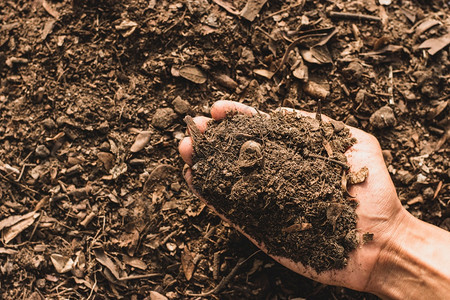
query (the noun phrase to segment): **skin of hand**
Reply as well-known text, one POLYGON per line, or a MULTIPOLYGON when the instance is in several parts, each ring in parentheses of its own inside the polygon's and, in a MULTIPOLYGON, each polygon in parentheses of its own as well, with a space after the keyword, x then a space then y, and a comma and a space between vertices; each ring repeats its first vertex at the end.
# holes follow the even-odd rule
MULTIPOLYGON (((397 245, 399 240, 406 241, 403 227, 407 224, 415 224, 412 217, 403 207, 398 199, 394 185, 386 168, 379 143, 375 137, 363 131, 353 127, 347 126, 352 136, 357 139, 357 143, 348 149, 345 154, 351 171, 356 172, 366 166, 369 170, 369 174, 366 180, 362 183, 350 186, 348 190, 351 195, 355 197, 359 204, 356 210, 358 216, 357 229, 360 234, 369 233, 374 233, 373 241, 361 245, 349 255, 348 264, 344 269, 325 271, 319 274, 310 268, 286 258, 271 255, 272 258, 293 271, 325 284, 342 286, 361 291, 372 292, 386 297, 395 296, 381 290, 385 287, 379 282, 386 282, 385 269, 389 267, 392 249, 398 249, 402 253, 403 245, 397 245)), ((236 112, 248 115, 256 115, 257 110, 240 103, 229 101, 218 101, 211 107, 211 115, 214 120, 224 119, 228 112, 236 112)), ((179 145, 180 154, 187 165, 192 166, 193 147, 191 137, 185 137, 179 145)), ((217 214, 248 238, 257 246, 267 253, 263 244, 259 243, 237 226, 229 222, 224 215, 217 214)), ((201 132, 205 131, 210 118, 202 117, 195 117, 194 121, 201 132)), ((184 174, 188 184, 199 198, 208 203, 207 199, 203 199, 192 187, 192 171, 188 167, 184 174)), ((314 118, 316 114, 295 110, 298 114, 314 118)), ((322 120, 326 122, 331 119, 322 115, 322 120)), ((294 110, 282 108, 281 110, 290 111, 294 110)))

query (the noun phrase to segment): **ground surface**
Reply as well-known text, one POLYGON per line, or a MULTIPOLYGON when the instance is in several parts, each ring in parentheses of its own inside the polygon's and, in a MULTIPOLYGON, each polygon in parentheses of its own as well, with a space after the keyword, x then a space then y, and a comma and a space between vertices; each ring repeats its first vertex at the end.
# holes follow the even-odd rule
POLYGON ((317 99, 323 96, 323 113, 372 133, 380 140, 388 166, 402 202, 414 216, 450 230, 448 138, 449 68, 449 7, 446 1, 395 1, 381 8, 376 1, 268 1, 255 17, 242 0, 229 1, 207 0, 169 1, 129 0, 17 1, 0 1, 0 229, 3 235, 0 250, 0 297, 7 299, 80 298, 100 299, 109 298, 141 299, 156 291, 170 298, 184 298, 186 293, 202 293, 219 286, 220 293, 209 297, 224 299, 284 299, 298 297, 313 299, 369 299, 373 296, 341 288, 325 286, 296 275, 275 263, 210 212, 188 190, 181 175, 183 164, 177 153, 177 144, 184 135, 185 125, 182 120, 186 114, 207 114, 212 103, 220 99, 236 100, 264 110, 287 106, 313 111, 317 109, 317 99), (329 12, 375 15, 375 20, 353 19, 329 12))

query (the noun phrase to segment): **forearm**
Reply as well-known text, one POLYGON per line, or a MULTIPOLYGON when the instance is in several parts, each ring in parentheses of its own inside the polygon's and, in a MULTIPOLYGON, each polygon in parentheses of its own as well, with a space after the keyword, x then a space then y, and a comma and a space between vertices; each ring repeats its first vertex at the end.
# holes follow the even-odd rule
POLYGON ((400 226, 398 232, 381 252, 379 259, 368 286, 370 291, 385 299, 444 299, 449 297, 450 293, 450 233, 444 230, 416 219, 412 216, 408 214, 400 226))

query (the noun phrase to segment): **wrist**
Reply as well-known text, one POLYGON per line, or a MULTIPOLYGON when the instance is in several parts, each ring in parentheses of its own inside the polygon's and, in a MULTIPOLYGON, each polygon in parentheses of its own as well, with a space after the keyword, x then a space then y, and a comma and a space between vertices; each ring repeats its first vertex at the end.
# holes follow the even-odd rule
POLYGON ((367 286, 367 290, 383 298, 394 299, 440 299, 450 295, 450 260, 448 253, 450 246, 450 233, 437 227, 419 220, 405 212, 401 217, 395 232, 382 248, 380 252, 379 257, 367 286))

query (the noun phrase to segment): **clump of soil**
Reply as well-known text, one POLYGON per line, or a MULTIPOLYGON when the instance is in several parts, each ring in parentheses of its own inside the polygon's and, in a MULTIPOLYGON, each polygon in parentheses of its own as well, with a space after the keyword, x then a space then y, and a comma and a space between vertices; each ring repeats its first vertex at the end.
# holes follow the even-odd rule
POLYGON ((341 182, 347 168, 344 152, 356 141, 350 135, 348 130, 340 122, 330 123, 323 123, 316 119, 291 114, 272 113, 269 118, 260 114, 253 117, 241 115, 229 116, 220 122, 212 121, 204 134, 194 133, 193 182, 195 189, 221 213, 268 249, 269 254, 286 257, 313 268, 318 272, 346 267, 348 254, 357 247, 356 228, 357 217, 355 213, 356 202, 348 198, 341 182))

